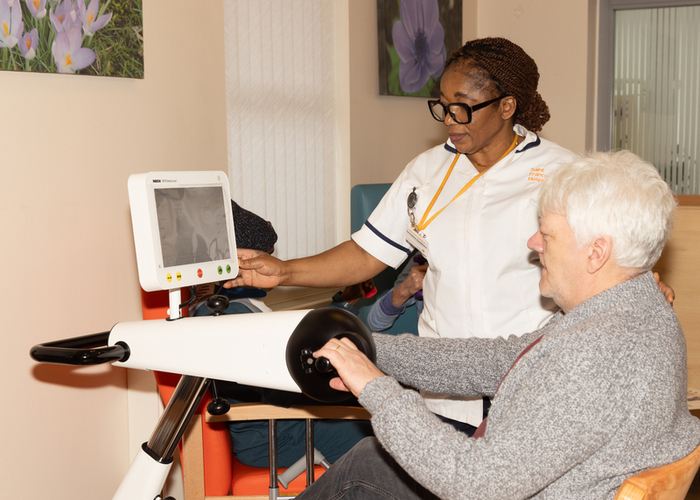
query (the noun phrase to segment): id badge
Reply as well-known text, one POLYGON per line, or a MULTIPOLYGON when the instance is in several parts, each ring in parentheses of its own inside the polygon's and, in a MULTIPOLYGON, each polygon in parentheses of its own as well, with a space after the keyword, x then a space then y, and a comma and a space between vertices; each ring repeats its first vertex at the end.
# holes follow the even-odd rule
POLYGON ((408 225, 406 232, 406 238, 407 242, 420 251, 423 256, 427 258, 428 242, 424 234, 420 232, 414 227, 408 225))

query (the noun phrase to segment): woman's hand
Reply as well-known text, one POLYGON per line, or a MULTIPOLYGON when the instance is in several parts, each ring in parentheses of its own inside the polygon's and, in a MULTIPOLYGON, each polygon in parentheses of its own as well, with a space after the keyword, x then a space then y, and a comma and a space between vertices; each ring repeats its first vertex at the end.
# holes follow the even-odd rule
POLYGON ((353 306, 362 299, 374 296, 377 292, 372 279, 370 279, 361 283, 347 287, 341 292, 341 298, 350 305, 353 306))
POLYGON ((392 303, 395 307, 400 307, 411 297, 423 288, 423 281, 428 268, 428 264, 423 264, 425 265, 416 266, 410 269, 408 277, 399 285, 394 288, 391 299, 392 303))
POLYGON ((284 262, 262 251, 245 249, 238 249, 238 257, 239 273, 238 277, 225 283, 223 288, 231 288, 237 286, 250 286, 258 288, 272 288, 279 285, 283 276, 284 262))
POLYGON ((660 277, 658 273, 654 272, 653 274, 661 292, 663 293, 667 300, 672 306, 675 299, 675 293, 673 289, 668 285, 660 280, 660 277))
POLYGON ((336 339, 329 341, 324 347, 313 353, 314 358, 324 357, 329 360, 340 376, 332 379, 330 383, 331 388, 341 391, 350 392, 357 398, 368 382, 385 375, 356 346, 352 341, 346 338, 336 339))

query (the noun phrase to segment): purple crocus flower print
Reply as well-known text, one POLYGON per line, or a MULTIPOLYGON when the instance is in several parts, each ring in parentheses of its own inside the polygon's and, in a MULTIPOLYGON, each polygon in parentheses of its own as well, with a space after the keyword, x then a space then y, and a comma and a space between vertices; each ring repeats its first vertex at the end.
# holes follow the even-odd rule
POLYGON ((439 21, 439 12, 437 0, 402 0, 400 7, 401 19, 395 22, 392 29, 392 35, 394 44, 401 61, 399 67, 399 81, 402 90, 407 93, 414 93, 421 90, 431 76, 436 78, 441 75, 446 58, 446 51, 444 41, 444 30, 439 21))
POLYGON ((53 11, 49 11, 49 16, 52 24, 57 34, 63 32, 69 32, 74 28, 80 28, 81 22, 78 15, 79 7, 77 3, 70 0, 63 0, 53 11))
POLYGON ((0 1, 0 48, 11 48, 15 47, 20 39, 24 29, 24 24, 21 17, 21 7, 18 0, 7 1, 0 1))
POLYGON ((38 33, 36 27, 29 32, 24 34, 21 40, 18 45, 20 52, 25 59, 30 60, 35 59, 38 42, 38 33))
POLYGON ((46 0, 26 0, 26 4, 32 16, 37 19, 41 19, 44 18, 47 12, 46 7, 46 0))
POLYGON ((95 61, 96 57, 95 52, 88 48, 81 48, 82 36, 79 29, 73 29, 69 32, 64 32, 58 33, 52 47, 52 51, 57 68, 58 73, 73 73, 90 65, 95 61))
POLYGON ((112 17, 112 12, 98 17, 99 9, 99 0, 91 0, 88 6, 86 8, 84 0, 78 0, 80 16, 82 22, 84 34, 91 37, 97 31, 106 25, 112 17))

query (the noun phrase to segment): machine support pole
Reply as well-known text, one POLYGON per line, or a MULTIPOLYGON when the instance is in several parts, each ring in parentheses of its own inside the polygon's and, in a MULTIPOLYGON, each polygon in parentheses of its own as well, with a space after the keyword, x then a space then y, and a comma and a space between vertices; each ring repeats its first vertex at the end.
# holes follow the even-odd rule
POLYGON ((306 481, 307 487, 314 483, 315 479, 315 472, 314 463, 315 459, 314 440, 314 427, 312 419, 306 419, 306 481))
POLYGON ((149 441, 143 445, 112 500, 151 500, 158 498, 167 477, 168 472, 172 463, 175 450, 209 385, 210 379, 188 376, 182 376, 170 400, 158 422, 149 441))
POLYGON ((210 379, 183 375, 178 383, 170 400, 159 420, 147 444, 148 448, 156 455, 166 461, 171 460, 176 448, 205 393, 210 383, 210 379))
POLYGON ((269 422, 268 436, 269 448, 269 475, 270 479, 269 494, 269 500, 278 500, 279 496, 277 457, 277 421, 274 419, 270 419, 269 422))

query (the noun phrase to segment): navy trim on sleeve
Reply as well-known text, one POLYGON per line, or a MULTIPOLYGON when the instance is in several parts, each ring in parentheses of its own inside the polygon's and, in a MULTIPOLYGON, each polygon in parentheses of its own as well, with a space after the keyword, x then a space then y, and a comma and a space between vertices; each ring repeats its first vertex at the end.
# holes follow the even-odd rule
POLYGON ((368 221, 365 221, 365 225, 382 240, 392 246, 404 252, 408 255, 410 255, 411 251, 390 239, 384 235, 377 229, 368 221))
POLYGON ((530 143, 520 150, 516 150, 516 154, 521 153, 531 148, 537 147, 541 144, 541 140, 538 135, 536 141, 530 143))

